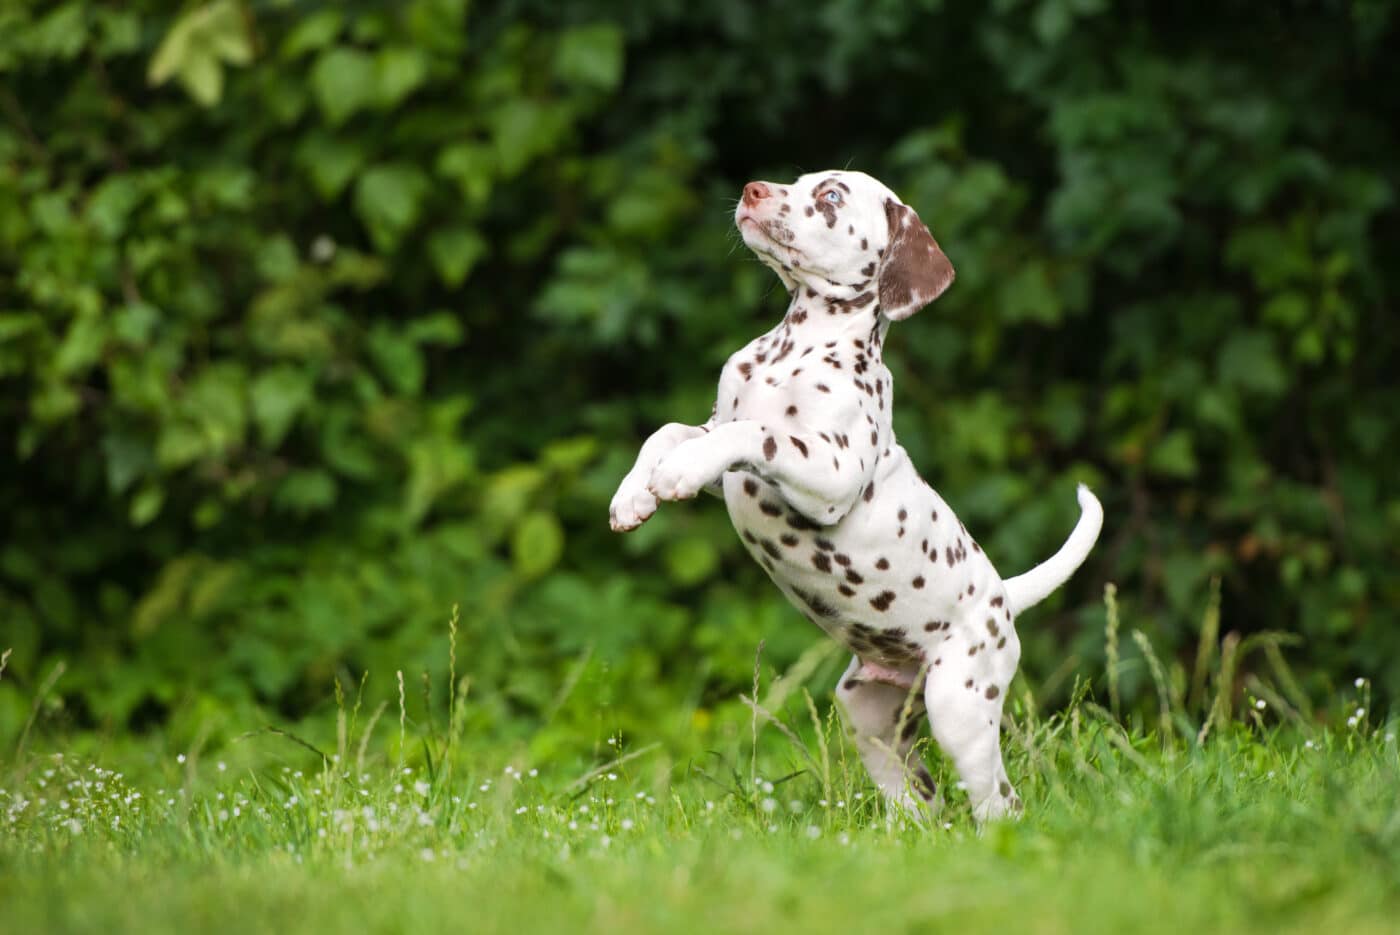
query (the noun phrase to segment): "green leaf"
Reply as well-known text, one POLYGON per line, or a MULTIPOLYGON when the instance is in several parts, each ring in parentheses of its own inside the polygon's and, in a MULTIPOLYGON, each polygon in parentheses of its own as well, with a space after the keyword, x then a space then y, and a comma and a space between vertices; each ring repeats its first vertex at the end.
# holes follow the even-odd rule
POLYGON ((494 160, 503 176, 514 176, 533 160, 554 148, 567 126, 567 114, 561 105, 543 103, 527 99, 518 99, 494 112, 489 119, 494 149, 494 160))
POLYGON ((426 367, 422 352, 415 342, 387 325, 380 324, 371 329, 367 346, 378 371, 390 387, 401 395, 416 396, 421 390, 425 379, 426 367))
POLYGON ((107 327, 103 318, 96 314, 78 316, 73 320, 53 360, 56 372, 65 376, 75 374, 92 366, 100 357, 107 338, 107 327))
POLYGON ((334 477, 328 472, 318 468, 294 470, 288 473, 278 486, 273 496, 274 505, 285 512, 297 515, 303 515, 328 509, 333 506, 336 500, 338 487, 334 477))
POLYGON ((202 26, 202 36, 217 58, 230 65, 248 65, 252 60, 253 48, 247 20, 243 11, 235 0, 218 0, 206 7, 206 17, 202 26))
POLYGON ((997 303, 1009 321, 1029 320, 1048 325, 1058 324, 1063 316, 1063 308, 1059 297, 1051 281, 1049 271, 1045 262, 1029 261, 1018 265, 1015 271, 1003 284, 997 303))
POLYGON ((540 453, 539 459, 541 463, 556 471, 573 472, 580 470, 597 455, 599 444, 597 439, 591 436, 584 435, 554 441, 545 446, 540 453))
POLYGON ((182 405, 188 416, 198 424, 209 449, 214 452, 222 452, 241 444, 244 438, 248 414, 246 376, 241 366, 231 363, 221 363, 206 367, 188 386, 182 405))
POLYGON ((355 113, 374 102, 377 90, 377 72, 373 58, 360 50, 344 47, 337 47, 321 53, 311 71, 311 86, 319 107, 332 126, 338 126, 355 113))
POLYGON ((87 202, 84 212, 85 217, 105 238, 114 239, 125 233, 128 218, 143 196, 142 186, 129 174, 116 173, 107 177, 94 189, 87 202))
POLYGON ((515 568, 518 574, 527 579, 537 578, 552 569, 562 555, 564 544, 564 533, 558 519, 552 512, 535 511, 525 515, 516 526, 511 538, 511 552, 515 568))
POLYGON ((474 469, 474 459, 470 448, 450 437, 430 437, 413 443, 408 450, 409 475, 405 495, 405 514, 410 523, 416 524, 422 519, 440 496, 469 477, 474 469))
POLYGON ((482 511, 491 537, 503 536, 527 510, 539 489, 547 480, 547 474, 534 464, 519 464, 502 469, 491 475, 482 498, 482 511))
POLYGON ((190 9, 175 22, 152 58, 148 68, 148 83, 157 87, 175 76, 197 102, 207 107, 218 102, 223 91, 223 64, 246 65, 252 60, 253 47, 247 21, 241 8, 234 0, 216 0, 212 3, 190 9))
POLYGON ((116 431, 103 436, 102 449, 107 470, 108 488, 111 493, 121 495, 138 479, 148 473, 155 463, 148 441, 137 435, 116 431))
POLYGON ((436 230, 429 238, 427 244, 429 255, 440 278, 447 286, 456 287, 463 283, 477 262, 486 254, 488 243, 475 229, 458 226, 436 230))
POLYGON ((474 207, 485 203, 492 190, 496 160, 490 147, 472 143, 457 143, 443 149, 438 156, 434 169, 439 175, 455 182, 468 204, 474 207))
POLYGON ((87 20, 88 3, 70 2, 58 6, 34 24, 26 37, 32 54, 41 59, 54 58, 64 60, 73 59, 81 52, 90 33, 87 20))
POLYGON ((144 486, 132 499, 129 509, 129 518, 131 523, 136 526, 143 526, 154 520, 161 510, 164 503, 165 495, 163 490, 159 485, 152 483, 144 486))
POLYGON ((390 109, 398 105, 423 83, 428 77, 428 58, 422 51, 409 47, 389 47, 379 51, 376 61, 376 70, 378 90, 377 97, 378 105, 384 109, 390 109))
POLYGON ((156 446, 156 459, 159 466, 167 470, 171 470, 186 466, 203 456, 207 447, 206 439, 196 426, 184 421, 169 422, 162 427, 156 446))
POLYGON ((133 612, 131 621, 133 636, 148 637, 169 620, 183 607, 190 584, 205 561, 200 555, 182 555, 170 559, 159 573, 149 591, 140 599, 133 612))
POLYGON ((284 58, 293 59, 312 51, 318 51, 336 40, 341 32, 343 21, 342 15, 339 10, 330 9, 316 11, 302 17, 292 28, 283 41, 280 51, 284 58))
POLYGON ((464 329, 459 318, 451 312, 440 311, 414 320, 406 325, 404 331, 405 336, 416 343, 449 347, 458 346, 464 339, 464 329))
POLYGON ((335 137, 322 133, 311 133, 296 146, 295 161, 310 177, 317 191, 325 201, 332 200, 339 195, 364 162, 364 152, 358 142, 335 137))
POLYGON ((1197 472, 1197 462, 1190 433, 1181 428, 1170 432, 1150 448, 1148 456, 1148 467, 1155 473, 1175 478, 1186 479, 1193 477, 1197 472))
POLYGON ((296 368, 284 366, 260 374, 252 384, 251 393, 253 417, 264 445, 273 449, 281 444, 299 412, 311 401, 313 380, 308 374, 296 368))
POLYGON ((561 34, 555 56, 554 67, 556 78, 568 84, 603 90, 613 90, 622 78, 624 39, 622 31, 615 25, 599 24, 573 28, 561 34))
POLYGON ((364 173, 357 182, 355 194, 355 208, 361 219, 367 226, 377 246, 383 250, 392 250, 417 219, 429 186, 428 178, 414 166, 403 164, 388 164, 373 167, 364 173))
POLYGON ((212 106, 220 101, 223 85, 223 71, 217 59, 210 55, 200 54, 191 54, 182 61, 178 75, 182 84, 195 100, 206 107, 212 106))
POLYGON ((1260 396, 1273 397, 1285 392, 1288 385, 1287 374, 1279 360, 1273 337, 1265 332, 1252 331, 1233 334, 1220 349, 1217 366, 1220 382, 1260 396))

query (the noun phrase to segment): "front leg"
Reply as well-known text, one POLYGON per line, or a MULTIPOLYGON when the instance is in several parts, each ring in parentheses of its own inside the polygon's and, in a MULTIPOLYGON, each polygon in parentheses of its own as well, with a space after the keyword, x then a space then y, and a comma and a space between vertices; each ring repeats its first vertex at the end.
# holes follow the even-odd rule
POLYGON ((873 470, 874 456, 851 445, 841 448, 817 435, 793 436, 750 420, 739 420, 718 425, 708 432, 680 443, 658 462, 647 486, 656 499, 673 501, 692 498, 702 489, 717 482, 723 473, 734 468, 753 471, 776 485, 788 504, 813 521, 827 525, 837 523, 853 506, 873 470))
POLYGON ((613 531, 622 532, 637 528, 653 514, 657 507, 657 499, 648 488, 647 484, 658 462, 668 453, 685 441, 706 434, 706 427, 669 423, 652 434, 642 446, 633 467, 621 482, 610 504, 610 524, 613 531))

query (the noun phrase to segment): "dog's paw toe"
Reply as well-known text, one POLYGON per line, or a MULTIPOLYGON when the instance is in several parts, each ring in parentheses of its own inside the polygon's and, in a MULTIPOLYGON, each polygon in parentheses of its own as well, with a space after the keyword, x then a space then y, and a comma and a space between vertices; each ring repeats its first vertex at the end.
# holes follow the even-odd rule
POLYGON ((610 525, 613 531, 624 532, 637 528, 655 513, 658 505, 656 497, 646 488, 619 491, 610 505, 610 525))

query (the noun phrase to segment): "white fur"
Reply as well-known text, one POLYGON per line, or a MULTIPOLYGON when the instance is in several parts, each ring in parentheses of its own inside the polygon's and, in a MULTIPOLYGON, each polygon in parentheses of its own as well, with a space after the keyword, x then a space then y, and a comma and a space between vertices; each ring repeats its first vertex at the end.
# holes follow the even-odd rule
POLYGON ((836 693, 866 767, 889 801, 916 814, 937 800, 900 714, 927 711, 934 739, 953 761, 979 822, 1021 807, 1004 771, 999 745, 1001 708, 1020 656, 1012 616, 1046 597, 1082 563, 1101 529, 1102 509, 1088 488, 1079 487, 1082 517, 1064 547, 1034 570, 1004 582, 942 498, 922 480, 891 430, 892 383, 880 354, 890 319, 908 317, 952 282, 952 268, 923 224, 887 187, 861 172, 835 171, 807 174, 789 185, 750 183, 735 215, 745 243, 779 275, 792 297, 783 322, 733 355, 722 372, 714 411, 704 426, 669 424, 650 436, 611 503, 611 525, 618 532, 635 528, 653 514, 659 501, 687 499, 708 488, 721 493, 745 545, 795 607, 855 653, 836 693))

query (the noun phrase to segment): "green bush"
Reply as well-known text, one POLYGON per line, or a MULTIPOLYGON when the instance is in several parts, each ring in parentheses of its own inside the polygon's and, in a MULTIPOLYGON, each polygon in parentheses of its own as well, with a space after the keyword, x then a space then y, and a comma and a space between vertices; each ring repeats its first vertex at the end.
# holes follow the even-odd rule
MULTIPOLYGON (((1062 597, 1024 621, 1025 670, 1037 686, 1068 659, 1100 652, 1102 583, 1117 580, 1129 615, 1163 647, 1192 647, 1213 576, 1221 579, 1225 629, 1297 631, 1310 690, 1364 673, 1392 691, 1400 674, 1397 440, 1394 226, 1396 27, 1391 4, 1111 8, 1098 0, 651 4, 626 12, 598 0, 349 4, 222 0, 185 5, 72 1, 0 8, 0 431, 11 457, 0 491, 0 648, 15 649, 0 687, 0 736, 23 723, 35 688, 59 659, 69 725, 118 728, 211 722, 232 731, 261 716, 298 717, 365 668, 442 671, 447 609, 458 601, 479 730, 517 732, 545 717, 576 670, 617 721, 644 724, 680 696, 720 704, 748 680, 759 639, 779 666, 815 638, 748 563, 715 504, 671 508, 626 540, 607 532, 606 501, 645 433, 665 420, 703 420, 723 358, 781 312, 776 282, 735 245, 728 208, 745 180, 847 163, 883 177, 923 214, 960 271, 950 295, 895 331, 889 352, 899 388, 898 431, 916 461, 1009 574, 1049 554, 1074 522, 1073 482, 1093 483, 1109 512, 1102 543, 1062 597)), ((1128 668, 1124 692, 1142 688, 1142 668, 1128 668)))

